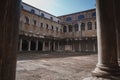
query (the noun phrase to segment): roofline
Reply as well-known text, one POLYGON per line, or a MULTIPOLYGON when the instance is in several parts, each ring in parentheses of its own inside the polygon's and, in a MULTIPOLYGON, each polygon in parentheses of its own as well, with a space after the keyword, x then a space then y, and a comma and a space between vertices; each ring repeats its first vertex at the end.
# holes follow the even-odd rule
POLYGON ((60 17, 69 16, 75 14, 81 13, 89 11, 96 10, 96 8, 92 8, 94 9, 90 9, 82 11, 72 13, 59 16, 58 15, 58 19, 60 17))
POLYGON ((49 13, 45 11, 35 7, 30 5, 31 4, 28 4, 24 2, 22 2, 22 3, 27 5, 40 11, 42 11, 46 13, 59 19, 58 17, 49 13))

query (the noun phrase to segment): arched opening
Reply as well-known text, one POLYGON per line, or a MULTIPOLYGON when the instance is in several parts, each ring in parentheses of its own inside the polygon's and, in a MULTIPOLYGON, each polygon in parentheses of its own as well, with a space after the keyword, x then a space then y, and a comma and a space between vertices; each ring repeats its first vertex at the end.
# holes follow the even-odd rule
POLYGON ((38 51, 42 51, 43 47, 43 45, 41 41, 38 41, 38 51))
POLYGON ((31 40, 31 47, 30 47, 32 51, 35 51, 36 49, 36 42, 33 40, 31 40))
POLYGON ((22 44, 22 49, 23 51, 27 51, 28 49, 28 41, 23 39, 22 44))

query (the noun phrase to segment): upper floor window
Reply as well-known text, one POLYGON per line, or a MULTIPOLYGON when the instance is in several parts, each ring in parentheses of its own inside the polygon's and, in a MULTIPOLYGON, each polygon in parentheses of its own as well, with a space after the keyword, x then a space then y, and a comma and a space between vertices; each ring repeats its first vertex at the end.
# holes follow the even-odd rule
POLYGON ((34 9, 33 9, 31 9, 31 13, 33 13, 34 15, 35 11, 34 9))
POLYGON ((26 23, 25 21, 25 23, 29 24, 29 19, 26 15, 25 18, 26 23))
POLYGON ((92 30, 92 22, 88 22, 87 24, 88 28, 88 30, 92 30))
POLYGON ((78 24, 75 24, 74 26, 75 28, 75 32, 78 31, 78 24))
POLYGON ((67 26, 69 27, 69 32, 72 32, 73 28, 72 25, 67 26))
POLYGON ((81 23, 81 30, 84 31, 85 29, 85 23, 81 23))
POLYGON ((67 21, 71 21, 73 19, 71 17, 67 17, 66 20, 67 21))
POLYGON ((46 29, 48 29, 48 24, 46 24, 46 29))
POLYGON ((96 17, 96 12, 93 12, 92 15, 94 17, 96 17))
POLYGON ((44 17, 44 13, 41 13, 41 16, 44 17))
POLYGON ((58 22, 59 23, 60 23, 59 19, 58 22))
POLYGON ((52 31, 53 30, 53 26, 51 26, 52 31))
POLYGON ((51 20, 53 20, 53 17, 50 17, 51 20))
POLYGON ((67 27, 65 25, 63 28, 63 32, 67 32, 67 27))
POLYGON ((85 18, 84 15, 79 15, 78 18, 80 20, 85 18))
POLYGON ((36 20, 35 20, 33 20, 35 27, 37 22, 36 20))

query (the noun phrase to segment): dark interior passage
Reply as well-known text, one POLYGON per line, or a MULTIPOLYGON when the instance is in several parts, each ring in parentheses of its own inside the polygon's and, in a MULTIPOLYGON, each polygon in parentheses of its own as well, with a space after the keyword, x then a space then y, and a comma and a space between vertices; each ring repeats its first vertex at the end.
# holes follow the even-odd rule
POLYGON ((36 50, 36 42, 32 40, 31 43, 31 50, 36 50))
POLYGON ((28 41, 27 40, 23 40, 22 43, 22 49, 23 51, 27 51, 28 49, 28 41))
POLYGON ((42 42, 38 41, 38 51, 42 51, 43 47, 43 46, 42 42))

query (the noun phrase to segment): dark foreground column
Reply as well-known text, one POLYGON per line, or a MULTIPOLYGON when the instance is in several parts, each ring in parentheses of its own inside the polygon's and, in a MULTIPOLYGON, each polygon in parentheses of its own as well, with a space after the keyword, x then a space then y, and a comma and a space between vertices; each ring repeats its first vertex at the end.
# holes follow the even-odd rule
MULTIPOLYGON (((97 6, 97 29, 98 45, 98 63, 96 68, 93 72, 93 76, 100 77, 115 78, 119 77, 120 76, 118 63, 117 56, 117 42, 116 27, 115 12, 115 8, 114 1, 119 1, 117 0, 96 0, 97 6)), ((115 79, 110 79, 113 80, 115 79)))
POLYGON ((21 0, 0 0, 0 80, 15 80, 16 64, 16 58, 18 43, 18 26, 19 22, 20 8, 20 4, 21 0))
POLYGON ((120 0, 115 0, 115 5, 116 13, 115 11, 116 18, 116 22, 117 30, 117 34, 118 38, 117 36, 118 42, 118 55, 119 57, 118 57, 120 61, 120 10, 119 11, 120 7, 120 0))

